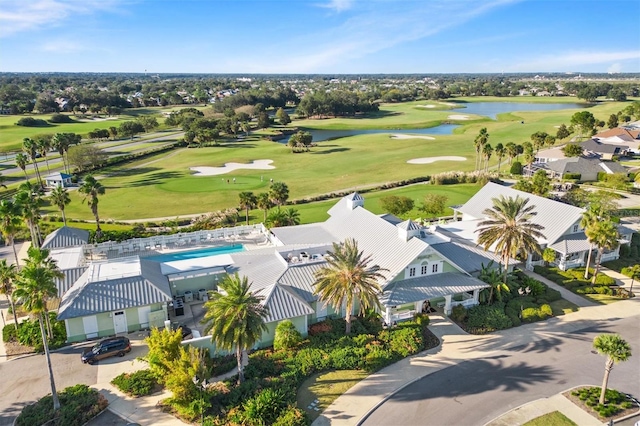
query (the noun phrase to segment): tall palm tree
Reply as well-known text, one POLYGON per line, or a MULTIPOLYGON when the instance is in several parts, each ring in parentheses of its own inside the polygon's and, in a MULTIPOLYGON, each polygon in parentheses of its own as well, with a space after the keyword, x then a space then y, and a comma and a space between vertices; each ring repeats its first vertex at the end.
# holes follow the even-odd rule
POLYGON ((532 205, 528 205, 529 200, 518 196, 516 198, 500 196, 499 198, 493 198, 493 207, 485 209, 482 213, 488 217, 481 221, 476 232, 480 233, 477 242, 487 250, 495 244, 495 252, 499 253, 504 266, 504 279, 506 283, 510 258, 516 256, 520 250, 539 253, 541 249, 537 242, 538 238, 545 237, 541 232, 545 227, 530 221, 537 213, 532 205))
POLYGON ((350 334, 351 328, 351 316, 355 302, 359 300, 360 312, 380 306, 378 294, 382 291, 378 281, 386 279, 381 272, 386 270, 377 265, 370 265, 371 255, 364 256, 363 252, 358 250, 357 242, 350 238, 341 243, 334 243, 332 252, 328 250, 327 265, 316 272, 315 277, 315 293, 320 300, 331 305, 336 311, 340 311, 343 305, 346 305, 346 334, 350 334))
POLYGON ((284 211, 284 213, 287 225, 288 226, 292 226, 299 225, 300 223, 300 214, 297 209, 291 208, 289 208, 284 211))
POLYGON ((48 174, 51 174, 48 162, 47 153, 51 150, 52 144, 52 137, 51 133, 46 135, 40 135, 36 140, 37 148, 38 152, 45 160, 46 165, 48 174))
POLYGON ((6 259, 2 259, 0 262, 0 293, 4 294, 7 298, 10 304, 13 313, 14 319, 14 324, 16 331, 18 328, 18 323, 16 311, 13 298, 14 285, 17 275, 17 269, 16 265, 7 263, 6 259))
POLYGON ((601 394, 599 400, 600 405, 605 403, 605 395, 608 384, 609 375, 615 363, 627 361, 632 355, 630 346, 620 335, 614 334, 601 334, 603 335, 596 336, 593 341, 593 346, 599 354, 604 355, 608 358, 605 363, 605 372, 601 389, 601 394))
POLYGON ((257 207, 263 210, 264 218, 263 217, 263 222, 267 222, 267 213, 268 211, 273 205, 270 198, 269 193, 264 192, 266 193, 261 193, 257 195, 257 198, 256 203, 257 207))
POLYGON ((71 200, 68 193, 67 189, 60 185, 55 187, 50 193, 51 203, 57 207, 60 211, 62 215, 64 226, 67 226, 66 222, 65 209, 66 205, 70 204, 71 200))
POLYGON ((33 163, 36 174, 37 181, 40 185, 42 181, 37 163, 37 156, 39 155, 37 142, 30 138, 23 138, 23 150, 29 157, 33 163))
POLYGON ((25 178, 28 182, 29 178, 28 175, 26 171, 27 164, 29 163, 29 158, 23 153, 18 153, 15 158, 16 164, 22 170, 25 175, 25 178))
POLYGON ((91 210, 95 218, 97 227, 96 230, 96 237, 100 238, 101 234, 100 221, 98 213, 98 204, 99 200, 98 196, 105 194, 105 190, 104 186, 91 175, 87 175, 85 178, 83 183, 78 190, 81 193, 85 195, 82 201, 88 200, 87 203, 91 210))
POLYGON ((503 278, 501 271, 493 267, 493 261, 490 261, 488 265, 481 264, 481 271, 479 276, 480 280, 488 284, 489 284, 489 295, 486 302, 490 305, 493 301, 494 293, 498 301, 502 301, 502 291, 508 292, 509 288, 503 278))
POLYGON ((640 278, 640 264, 635 264, 629 268, 628 273, 624 274, 631 278, 631 283, 629 291, 629 297, 633 297, 633 289, 634 281, 639 278, 640 278))
POLYGON ((592 278, 592 284, 595 284, 601 265, 601 259, 605 249, 612 250, 618 246, 619 235, 615 224, 609 220, 601 220, 592 224, 585 229, 585 233, 590 243, 595 245, 598 249, 594 274, 592 278))
POLYGON ((476 164, 475 169, 478 170, 479 168, 481 157, 480 155, 484 146, 484 145, 488 143, 489 135, 486 128, 482 128, 479 133, 474 140, 474 145, 476 153, 476 164))
POLYGON ((261 303, 263 297, 254 295, 250 290, 251 286, 246 276, 240 277, 236 272, 235 276, 227 275, 218 286, 222 292, 215 292, 211 299, 204 305, 206 312, 202 321, 206 326, 204 331, 212 334, 212 340, 218 348, 231 351, 235 348, 237 361, 238 377, 238 383, 244 382, 244 375, 242 363, 242 355, 244 351, 250 348, 260 339, 262 332, 267 330, 265 319, 268 315, 268 310, 261 303))
POLYGON ((246 215, 246 224, 249 225, 249 210, 255 208, 257 201, 257 199, 254 193, 249 191, 245 191, 239 193, 240 208, 245 209, 246 215))
MULTIPOLYGON (((583 213, 580 223, 580 227, 585 230, 591 226, 599 221, 599 215, 596 209, 591 206, 583 213)), ((590 246, 588 254, 584 277, 585 279, 589 279, 589 268, 591 263, 591 259, 593 250, 593 242, 589 241, 590 242, 590 246)))
POLYGON ((273 182, 269 190, 269 195, 271 202, 275 205, 280 206, 285 204, 289 196, 289 189, 287 185, 283 182, 273 182))
POLYGON ((19 230, 22 222, 22 215, 19 206, 10 200, 2 200, 0 203, 0 231, 5 240, 5 244, 12 246, 16 264, 19 268, 19 261, 17 251, 14 242, 15 236, 19 230))
POLYGON ((509 165, 511 165, 513 161, 513 160, 518 154, 518 149, 516 144, 512 142, 508 142, 505 147, 507 156, 508 156, 509 160, 509 165))
POLYGON ((495 148, 494 151, 498 159, 498 174, 500 173, 501 165, 501 163, 503 159, 507 152, 505 147, 504 147, 502 143, 498 143, 495 148))
POLYGON ((491 157, 493 152, 493 148, 490 144, 486 143, 482 148, 482 152, 484 163, 484 171, 487 172, 488 170, 489 165, 489 161, 491 157))
POLYGON ((63 275, 54 263, 43 264, 42 262, 35 262, 35 258, 40 257, 46 250, 40 250, 33 247, 29 249, 29 258, 26 265, 19 274, 14 293, 15 298, 22 301, 23 308, 38 318, 49 375, 53 400, 53 407, 55 411, 59 410, 60 404, 57 393, 53 373, 48 345, 47 336, 45 331, 43 317, 46 310, 46 302, 48 298, 57 293, 55 282, 55 278, 62 278, 63 275))
POLYGON ((42 201, 35 187, 28 182, 21 184, 18 193, 16 194, 15 201, 19 207, 21 212, 22 218, 30 230, 33 247, 39 247, 40 243, 39 222, 41 217, 40 212, 40 208, 42 205, 42 201))
MULTIPOLYGON (((59 269, 55 260, 49 257, 50 250, 33 247, 28 248, 28 257, 25 262, 26 266, 44 268, 45 270, 52 271, 54 278, 64 278, 63 274, 59 269)), ((50 299, 58 296, 57 289, 56 287, 48 290, 45 294, 44 316, 49 338, 53 338, 53 330, 49 320, 49 313, 47 303, 50 299)))

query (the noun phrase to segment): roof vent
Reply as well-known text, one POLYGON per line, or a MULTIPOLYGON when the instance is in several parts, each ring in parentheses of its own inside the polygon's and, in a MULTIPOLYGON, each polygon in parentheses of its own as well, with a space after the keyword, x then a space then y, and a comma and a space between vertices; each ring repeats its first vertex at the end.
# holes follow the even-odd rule
POLYGON ((398 235, 401 240, 407 241, 411 238, 415 236, 419 237, 421 234, 422 227, 418 224, 409 219, 396 225, 398 231, 398 235))
POLYGON ((364 199, 361 195, 356 192, 353 193, 345 197, 347 200, 347 204, 350 210, 354 210, 357 207, 364 207, 364 199))

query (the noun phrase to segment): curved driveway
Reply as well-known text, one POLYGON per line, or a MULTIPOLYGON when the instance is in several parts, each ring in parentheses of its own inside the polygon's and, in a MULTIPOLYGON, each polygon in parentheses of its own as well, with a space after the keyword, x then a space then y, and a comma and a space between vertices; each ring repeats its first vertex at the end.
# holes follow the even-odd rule
POLYGON ((628 340, 635 355, 629 361, 615 366, 610 377, 610 386, 625 392, 640 396, 640 327, 637 316, 619 320, 613 319, 605 323, 569 333, 557 333, 531 343, 508 347, 490 355, 464 361, 429 375, 409 385, 392 396, 374 411, 361 425, 483 425, 507 411, 528 402, 553 395, 574 386, 585 384, 600 385, 604 371, 604 357, 592 352, 592 338, 601 333, 620 333, 628 340))

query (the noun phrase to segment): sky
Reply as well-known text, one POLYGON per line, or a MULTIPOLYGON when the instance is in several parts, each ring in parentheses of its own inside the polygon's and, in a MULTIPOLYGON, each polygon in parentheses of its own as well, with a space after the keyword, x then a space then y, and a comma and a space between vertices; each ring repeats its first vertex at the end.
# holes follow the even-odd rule
POLYGON ((406 73, 620 72, 640 72, 640 1, 636 0, 0 0, 0 72, 97 72, 349 74, 406 73))

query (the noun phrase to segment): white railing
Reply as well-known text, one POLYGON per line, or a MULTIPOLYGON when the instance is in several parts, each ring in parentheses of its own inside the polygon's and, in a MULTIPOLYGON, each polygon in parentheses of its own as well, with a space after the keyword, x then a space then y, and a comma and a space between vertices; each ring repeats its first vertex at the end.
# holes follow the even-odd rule
POLYGON ((410 310, 406 311, 403 311, 395 313, 391 315, 391 319, 392 323, 411 319, 415 316, 416 312, 415 310, 410 310))
POLYGON ((577 259, 573 260, 561 261, 557 263, 558 267, 562 270, 565 270, 582 266, 584 265, 584 260, 580 259, 577 259))
POLYGON ((477 303, 473 298, 473 297, 460 301, 452 301, 452 307, 454 307, 460 305, 465 306, 463 307, 468 308, 476 305, 477 303))
POLYGON ((601 258, 601 262, 618 259, 619 255, 617 252, 612 252, 608 253, 603 253, 602 257, 601 258))
POLYGON ((92 255, 103 255, 109 258, 109 254, 114 254, 118 256, 127 255, 134 255, 149 252, 167 249, 185 248, 196 245, 207 245, 233 242, 240 237, 255 234, 260 234, 267 235, 269 231, 261 224, 254 225, 244 225, 231 228, 221 228, 210 230, 205 230, 186 233, 179 233, 168 235, 160 235, 144 238, 136 238, 120 242, 115 242, 111 241, 95 244, 85 244, 84 249, 85 253, 92 255))

